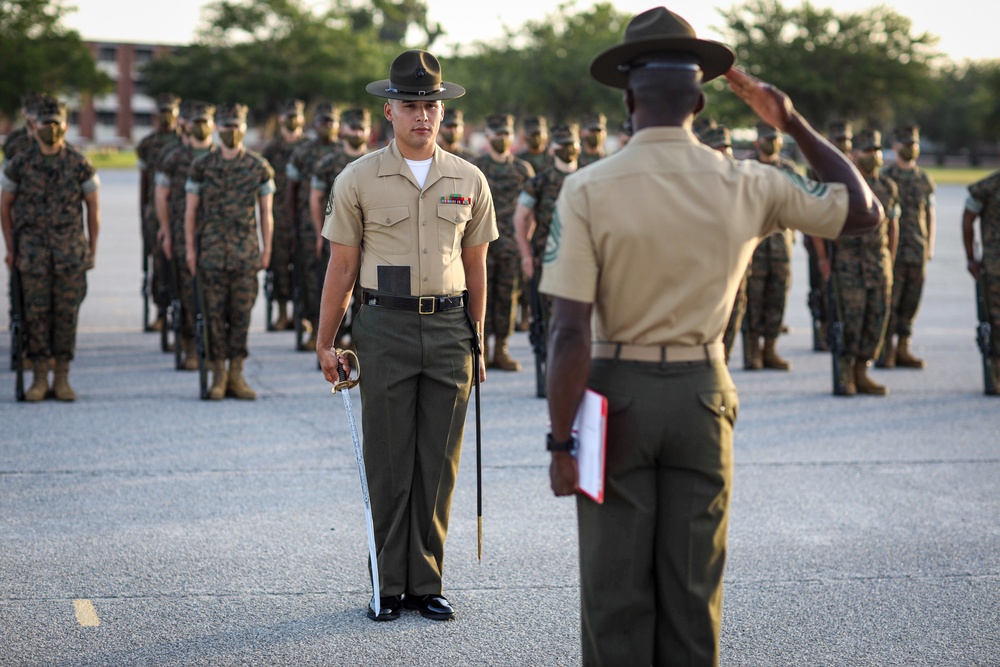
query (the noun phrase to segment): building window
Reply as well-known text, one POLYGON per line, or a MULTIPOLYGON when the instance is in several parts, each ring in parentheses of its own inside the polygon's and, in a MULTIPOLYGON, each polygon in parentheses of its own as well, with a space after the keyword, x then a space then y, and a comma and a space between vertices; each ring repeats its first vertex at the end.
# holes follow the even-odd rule
POLYGON ((134 81, 134 93, 141 95, 149 95, 149 80, 144 78, 134 81))
POLYGON ((98 49, 98 62, 117 62, 117 48, 113 46, 103 46, 98 49))
POLYGON ((135 48, 135 60, 136 64, 144 64, 152 61, 153 57, 153 50, 144 48, 135 48))
POLYGON ((116 125, 117 113, 113 111, 100 111, 96 113, 97 119, 97 124, 102 125, 107 125, 112 126, 116 125))
POLYGON ((74 126, 79 124, 79 114, 77 110, 70 110, 68 113, 68 124, 74 126))
POLYGON ((133 115, 134 121, 134 125, 138 127, 151 127, 153 123, 153 117, 151 113, 140 112, 133 115))

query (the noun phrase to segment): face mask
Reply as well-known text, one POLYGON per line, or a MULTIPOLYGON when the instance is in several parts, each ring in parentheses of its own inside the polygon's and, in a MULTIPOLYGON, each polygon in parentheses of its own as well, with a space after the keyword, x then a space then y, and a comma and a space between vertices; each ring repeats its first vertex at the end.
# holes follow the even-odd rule
POLYGON ((333 139, 336 128, 334 125, 329 125, 325 124, 316 127, 316 134, 319 139, 325 143, 329 142, 333 139))
POLYGON ((227 128, 225 129, 220 129, 218 133, 220 140, 225 147, 231 149, 236 147, 243 139, 245 132, 242 130, 234 128, 227 128))
POLYGON ((545 144, 545 139, 543 135, 539 134, 531 134, 526 137, 526 142, 530 149, 534 151, 540 150, 545 144))
POLYGON ((777 147, 776 142, 772 139, 766 139, 758 141, 758 150, 765 156, 774 156, 777 152, 777 147))
POLYGON ((916 144, 908 144, 900 147, 898 154, 901 159, 905 161, 910 161, 916 159, 919 154, 919 146, 916 144))
POLYGON ((879 151, 878 153, 868 154, 864 154, 857 159, 857 164, 860 170, 865 173, 873 173, 876 169, 881 167, 883 163, 882 155, 879 151))
POLYGON ((159 113, 159 122, 162 126, 169 127, 173 127, 176 121, 176 117, 172 111, 167 111, 159 113))
POLYGON ((293 132, 302 127, 304 123, 302 117, 298 116, 294 116, 290 117, 286 117, 283 123, 283 127, 288 131, 293 132))
POLYGON ((346 139, 347 142, 352 148, 357 149, 366 144, 367 142, 365 135, 359 135, 353 134, 347 136, 346 139))
POLYGON ((599 144, 601 139, 601 134, 590 134, 584 137, 584 139, 588 147, 592 149, 597 148, 599 144))
POLYGON ((580 150, 578 146, 570 144, 572 145, 567 145, 561 146, 555 149, 554 154, 564 163, 569 164, 575 161, 579 155, 580 150))
POLYGON ((196 122, 191 124, 190 129, 190 135, 199 142, 204 140, 212 133, 207 122, 196 122))
POLYGON ((57 144, 65 135, 65 128, 61 125, 46 124, 38 128, 36 132, 38 139, 45 144, 51 146, 57 144))
POLYGON ((495 152, 499 154, 505 154, 510 148, 512 143, 509 137, 503 136, 505 137, 496 137, 490 140, 490 145, 495 152))

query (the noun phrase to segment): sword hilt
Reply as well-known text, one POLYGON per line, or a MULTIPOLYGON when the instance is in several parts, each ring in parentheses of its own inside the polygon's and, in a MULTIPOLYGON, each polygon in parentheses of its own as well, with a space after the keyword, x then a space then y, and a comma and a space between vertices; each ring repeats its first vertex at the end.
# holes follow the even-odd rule
POLYGON ((352 370, 357 371, 353 377, 349 377, 347 373, 338 362, 338 374, 340 381, 333 384, 332 393, 336 393, 342 390, 348 390, 356 386, 360 379, 360 364, 357 356, 355 352, 349 349, 342 350, 336 349, 335 352, 338 357, 341 355, 348 357, 349 362, 352 370))

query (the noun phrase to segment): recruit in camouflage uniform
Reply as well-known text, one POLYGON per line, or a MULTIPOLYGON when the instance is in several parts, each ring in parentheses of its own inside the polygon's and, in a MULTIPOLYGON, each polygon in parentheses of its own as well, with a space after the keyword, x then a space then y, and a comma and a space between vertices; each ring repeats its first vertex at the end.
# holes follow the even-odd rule
POLYGON ((894 135, 895 162, 884 169, 885 175, 894 180, 898 186, 901 211, 899 223, 899 240, 894 262, 892 296, 889 320, 883 352, 878 361, 879 367, 890 368, 896 367, 921 368, 925 366, 924 360, 913 356, 910 350, 913 324, 919 307, 926 274, 926 265, 933 255, 935 219, 934 200, 935 186, 930 176, 916 164, 919 153, 919 129, 915 124, 897 128, 894 135), (893 336, 898 338, 894 346, 893 336))
POLYGON ((95 169, 81 151, 65 142, 67 120, 65 106, 53 98, 43 97, 35 101, 36 123, 34 144, 21 150, 5 165, 0 181, 0 220, 7 250, 6 259, 8 269, 16 265, 21 274, 27 343, 26 357, 32 361, 34 380, 24 399, 30 402, 42 401, 48 394, 49 359, 56 360, 52 392, 59 401, 73 401, 77 397, 69 382, 70 362, 74 359, 79 308, 87 291, 86 272, 94 266, 99 228, 98 190, 100 181, 95 169), (86 231, 82 211, 86 210, 86 231))
POLYGON ((299 279, 302 298, 303 318, 310 328, 310 336, 303 346, 304 350, 314 350, 317 332, 320 302, 320 258, 317 251, 319 241, 310 209, 311 178, 316 164, 325 156, 340 149, 339 135, 340 110, 331 103, 321 102, 314 106, 313 128, 315 136, 305 141, 294 150, 286 166, 286 183, 285 199, 289 220, 293 221, 292 231, 294 252, 293 259, 299 279))
POLYGON ((825 246, 817 246, 817 259, 822 275, 829 277, 831 270, 836 275, 838 304, 842 322, 846 372, 845 395, 849 396, 857 394, 888 395, 888 388, 871 380, 868 371, 881 348, 886 329, 892 282, 892 257, 895 251, 898 234, 898 219, 900 212, 897 185, 880 171, 882 159, 881 132, 867 128, 854 137, 852 156, 866 182, 882 204, 885 215, 879 229, 861 236, 843 237, 833 241, 833 266, 829 263, 825 246))
MULTIPOLYGON (((781 330, 791 279, 792 230, 785 230, 774 233, 762 240, 753 254, 747 288, 746 323, 746 334, 749 338, 749 362, 746 368, 753 370, 764 368, 788 371, 792 365, 777 354, 776 342, 781 330), (763 337, 763 350, 760 346, 763 337)), ((781 134, 768 124, 761 122, 757 124, 757 138, 754 143, 757 153, 757 160, 792 174, 799 174, 795 164, 780 155, 783 141, 781 134)))
MULTIPOLYGON (((737 291, 730 317, 723 338, 726 362, 728 362, 737 333, 741 328, 746 309, 748 280, 751 273, 751 268, 749 264, 737 291)), ((709 125, 704 126, 698 136, 701 141, 710 147, 732 158, 734 157, 730 130, 724 125, 718 125, 714 121, 709 125)))
POLYGON ((24 120, 24 125, 14 130, 8 134, 3 144, 3 161, 8 162, 20 151, 31 146, 34 141, 35 107, 44 97, 35 92, 29 92, 21 97, 21 114, 24 120))
MULTIPOLYGON (((293 329, 294 325, 289 318, 288 304, 292 297, 291 273, 290 269, 291 255, 291 227, 288 208, 280 202, 273 209, 272 255, 270 269, 273 279, 273 299, 277 305, 277 318, 273 325, 274 330, 293 329)), ((306 139, 303 131, 304 123, 304 101, 297 99, 285 101, 281 108, 278 131, 262 150, 262 155, 271 165, 274 172, 276 191, 281 197, 287 190, 287 180, 286 169, 292 154, 306 139)))
POLYGON ((605 157, 605 142, 607 135, 606 116, 602 113, 589 113, 582 116, 580 124, 581 153, 578 159, 578 164, 580 168, 587 166, 605 157))
POLYGON ((252 309, 258 292, 258 271, 268 265, 271 249, 271 205, 275 190, 272 168, 263 157, 245 148, 242 143, 246 130, 246 106, 227 102, 216 109, 216 121, 222 147, 193 160, 186 185, 185 236, 188 267, 201 284, 210 345, 207 355, 214 380, 208 396, 211 400, 220 400, 227 395, 252 401, 257 396, 245 380, 243 374, 252 309), (259 207, 259 237, 256 211, 259 207))
MULTIPOLYGON (((353 108, 344 110, 341 116, 341 142, 340 149, 330 153, 319 160, 315 166, 311 182, 310 208, 320 253, 319 266, 325 268, 329 261, 330 250, 328 242, 321 235, 322 227, 326 216, 332 209, 333 184, 342 171, 353 161, 367 154, 371 128, 371 116, 368 108, 353 108)), ((335 347, 353 349, 352 326, 362 304, 362 298, 360 282, 356 280, 350 307, 351 318, 343 317, 335 339, 335 347)))
POLYGON ((525 149, 514 156, 529 163, 536 174, 553 164, 552 157, 548 150, 549 144, 549 134, 547 121, 544 116, 529 116, 522 121, 522 130, 525 149))
POLYGON ((437 140, 438 145, 445 150, 466 160, 470 161, 477 156, 462 143, 464 136, 464 115, 462 110, 445 107, 437 140))
POLYGON ((172 148, 166 148, 159 158, 156 179, 157 211, 160 217, 162 246, 166 257, 174 264, 179 283, 177 287, 180 299, 182 316, 180 335, 180 342, 184 355, 182 369, 187 370, 197 370, 198 362, 195 347, 195 301, 193 279, 186 260, 184 220, 187 196, 186 185, 190 167, 194 160, 216 150, 213 139, 215 106, 204 102, 192 102, 187 104, 183 114, 187 124, 186 141, 172 148))
POLYGON ((514 120, 511 114, 493 114, 486 119, 486 136, 489 142, 487 153, 472 161, 486 176, 493 199, 499 236, 489 244, 486 261, 487 275, 487 293, 483 343, 485 347, 484 356, 489 366, 500 370, 520 371, 520 363, 511 357, 507 341, 514 331, 515 308, 521 270, 520 254, 515 236, 514 216, 519 196, 527 181, 535 175, 529 162, 514 157, 510 150, 514 133, 514 120), (490 336, 495 337, 492 360, 490 354, 490 336))
MULTIPOLYGON (((542 171, 526 182, 519 196, 514 217, 515 234, 521 256, 521 267, 527 279, 534 279, 537 286, 541 280, 542 264, 559 193, 567 175, 577 170, 580 151, 579 129, 576 124, 558 124, 551 129, 554 159, 553 166, 542 171)), ((546 295, 542 295, 547 317, 551 317, 551 300, 546 295)), ((546 321, 546 332, 550 322, 546 321)))
MULTIPOLYGON (((815 239, 804 233, 803 243, 808 255, 809 285, 810 290, 806 301, 814 323, 813 351, 829 351, 829 345, 827 340, 828 300, 825 295, 826 291, 826 282, 819 267, 816 246, 826 244, 824 239, 815 239)), ((827 130, 827 138, 842 152, 850 156, 853 146, 853 130, 851 121, 837 120, 829 124, 827 130)), ((811 167, 807 169, 807 177, 812 180, 821 180, 811 167)))
POLYGON ((968 187, 968 196, 963 214, 963 238, 967 261, 967 269, 974 278, 983 281, 990 326, 990 369, 993 391, 986 391, 990 395, 1000 395, 997 389, 1000 385, 1000 170, 968 187), (982 258, 975 257, 974 224, 979 217, 982 243, 982 258))
POLYGON ((165 324, 163 306, 158 296, 163 288, 164 273, 167 269, 165 259, 156 241, 159 224, 155 208, 155 184, 156 160, 164 146, 179 140, 177 121, 180 99, 169 93, 163 93, 157 96, 158 115, 156 117, 156 129, 141 140, 136 148, 137 166, 140 171, 140 209, 141 231, 144 254, 152 258, 152 267, 151 292, 159 310, 155 322, 148 329, 157 331, 165 324))

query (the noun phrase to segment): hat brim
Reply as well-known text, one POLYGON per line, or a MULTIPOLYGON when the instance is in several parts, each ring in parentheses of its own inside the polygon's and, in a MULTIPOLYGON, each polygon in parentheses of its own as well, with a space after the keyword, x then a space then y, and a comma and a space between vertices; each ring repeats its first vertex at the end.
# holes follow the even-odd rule
POLYGON ((590 74, 598 82, 611 87, 625 89, 628 85, 628 72, 619 68, 645 54, 669 51, 674 51, 690 53, 697 58, 703 74, 702 83, 708 82, 727 72, 732 66, 735 60, 735 55, 728 47, 718 42, 686 37, 670 37, 624 43, 611 47, 597 56, 590 65, 590 74))
POLYGON ((431 94, 414 94, 395 91, 390 80, 386 79, 372 82, 366 86, 366 91, 375 96, 383 98, 410 101, 432 101, 454 99, 464 96, 466 91, 463 87, 451 82, 441 81, 441 90, 431 94))

